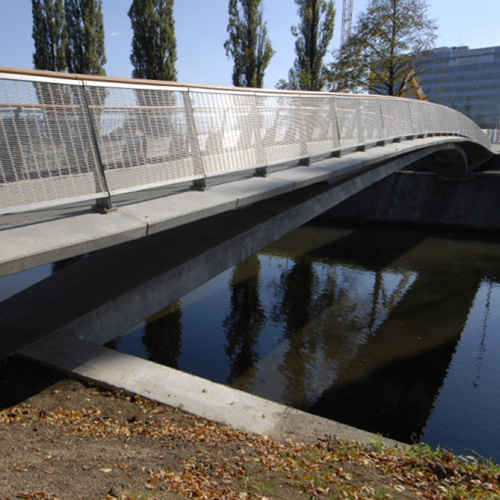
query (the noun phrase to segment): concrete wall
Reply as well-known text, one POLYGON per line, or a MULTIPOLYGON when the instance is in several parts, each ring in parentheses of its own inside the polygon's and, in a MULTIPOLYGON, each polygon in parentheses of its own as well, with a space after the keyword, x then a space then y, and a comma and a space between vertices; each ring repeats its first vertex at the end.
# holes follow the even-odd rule
POLYGON ((434 174, 415 172, 397 172, 362 191, 325 213, 322 218, 351 222, 370 221, 463 229, 470 229, 486 231, 497 231, 500 227, 500 173, 485 173, 471 174, 466 180, 446 180, 434 174))

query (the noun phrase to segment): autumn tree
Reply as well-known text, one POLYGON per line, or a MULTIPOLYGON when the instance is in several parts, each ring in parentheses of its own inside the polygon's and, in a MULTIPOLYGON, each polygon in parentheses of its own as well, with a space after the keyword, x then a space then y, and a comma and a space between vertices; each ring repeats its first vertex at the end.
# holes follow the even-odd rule
POLYGON ((296 58, 293 67, 289 72, 288 80, 279 80, 277 87, 284 89, 311 90, 323 90, 325 83, 326 70, 324 59, 333 35, 335 16, 335 10, 333 1, 321 0, 294 0, 298 6, 299 24, 291 28, 292 34, 296 38, 295 45, 296 58))
POLYGON ((67 58, 68 70, 73 73, 105 75, 105 71, 103 66, 106 62, 104 25, 102 11, 102 0, 65 0, 65 14, 68 33, 68 42, 67 58))
POLYGON ((329 81, 330 90, 345 92, 350 91, 368 91, 373 93, 400 96, 405 93, 407 77, 413 70, 417 75, 421 64, 421 56, 434 46, 436 25, 433 20, 428 19, 427 12, 428 5, 425 0, 371 0, 366 11, 359 16, 352 34, 345 45, 337 52, 335 60, 329 67, 330 74, 329 81))
POLYGON ((267 32, 266 24, 263 20, 263 13, 262 0, 229 0, 229 19, 227 29, 229 37, 224 44, 227 56, 232 58, 234 62, 232 78, 233 84, 238 87, 247 87, 262 88, 264 84, 264 77, 265 71, 274 53, 267 32))
POLYGON ((33 54, 33 61, 35 69, 44 70, 57 71, 64 72, 67 68, 67 64, 66 55, 68 43, 63 0, 32 0, 32 9, 33 23, 32 36, 34 41, 35 51, 33 54))
POLYGON ((175 24, 173 14, 174 0, 133 0, 128 13, 131 20, 133 33, 131 58, 134 78, 176 81, 177 73, 175 66, 177 58, 177 47, 175 33, 175 24))

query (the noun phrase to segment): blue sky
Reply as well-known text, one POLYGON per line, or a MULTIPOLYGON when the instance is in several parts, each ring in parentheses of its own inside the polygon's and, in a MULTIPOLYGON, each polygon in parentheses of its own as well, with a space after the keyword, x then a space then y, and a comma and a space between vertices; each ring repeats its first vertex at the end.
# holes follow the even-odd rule
MULTIPOLYGON (((226 58, 223 44, 226 39, 227 11, 228 0, 176 0, 174 10, 178 48, 178 80, 184 82, 217 85, 231 85, 232 62, 226 58)), ((471 48, 476 48, 500 45, 500 0, 430 0, 429 16, 439 24, 437 46, 467 45, 471 48)), ((33 43, 32 36, 31 0, 0 0, 0 66, 32 68, 33 43)), ((269 34, 276 53, 266 72, 265 86, 272 88, 280 78, 286 77, 294 59, 294 39, 290 32, 290 26, 297 23, 296 5, 293 0, 264 0, 264 15, 267 22, 269 34)), ((131 35, 130 21, 127 15, 131 0, 103 0, 103 10, 106 35, 107 75, 128 78, 131 74, 130 53, 131 35)), ((331 46, 332 50, 339 47, 342 11, 342 0, 336 0, 337 11, 335 33, 331 46)), ((354 17, 367 6, 369 0, 354 0, 354 17)))

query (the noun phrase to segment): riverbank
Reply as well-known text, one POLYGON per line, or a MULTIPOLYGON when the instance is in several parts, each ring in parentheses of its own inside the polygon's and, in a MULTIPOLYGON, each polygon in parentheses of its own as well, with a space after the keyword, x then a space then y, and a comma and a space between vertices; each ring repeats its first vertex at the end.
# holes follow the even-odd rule
POLYGON ((0 466, 2 470, 0 481, 0 499, 105 499, 109 500, 205 498, 238 499, 354 498, 361 499, 390 498, 404 499, 477 498, 500 498, 500 468, 470 463, 445 452, 436 452, 421 446, 406 453, 396 448, 386 449, 378 439, 365 445, 337 440, 336 436, 318 436, 315 443, 277 442, 265 437, 237 431, 230 428, 148 400, 101 389, 24 361, 9 359, 0 368, 0 466))
POLYGON ((393 174, 348 199, 322 215, 319 219, 350 223, 371 222, 406 225, 429 228, 444 228, 450 230, 469 230, 489 232, 497 232, 500 227, 500 198, 496 194, 500 188, 500 172, 471 173, 466 179, 444 179, 433 173, 402 171, 393 174))

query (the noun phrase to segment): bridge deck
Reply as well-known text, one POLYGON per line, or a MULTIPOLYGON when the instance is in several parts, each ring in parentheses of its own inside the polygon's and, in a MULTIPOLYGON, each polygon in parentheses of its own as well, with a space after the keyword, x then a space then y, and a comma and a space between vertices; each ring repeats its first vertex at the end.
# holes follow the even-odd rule
MULTIPOLYGON (((344 157, 321 160, 309 166, 299 166, 282 170, 276 170, 266 177, 228 178, 226 182, 213 185, 209 190, 201 192, 180 186, 147 192, 148 198, 126 196, 116 203, 118 210, 104 214, 89 212, 90 205, 75 204, 69 207, 2 216, 0 230, 0 276, 6 275, 118 244, 214 215, 322 182, 340 183, 346 180, 360 184, 353 177, 382 163, 399 158, 406 158, 404 163, 396 162, 384 176, 448 145, 464 142, 462 137, 429 137, 376 147, 363 152, 355 152, 344 157)), ((358 191, 373 181, 365 180, 358 187, 358 191)))

